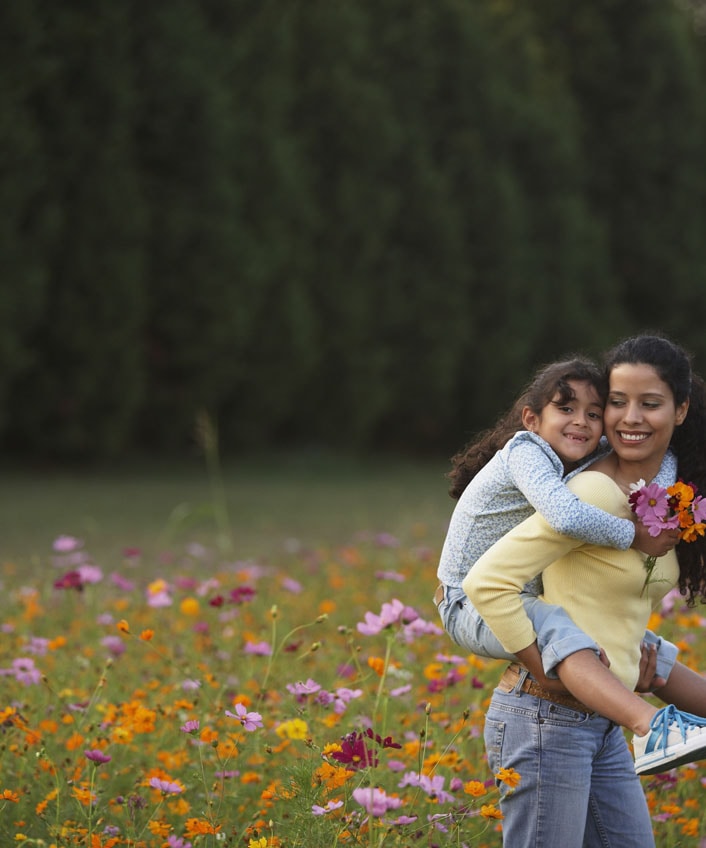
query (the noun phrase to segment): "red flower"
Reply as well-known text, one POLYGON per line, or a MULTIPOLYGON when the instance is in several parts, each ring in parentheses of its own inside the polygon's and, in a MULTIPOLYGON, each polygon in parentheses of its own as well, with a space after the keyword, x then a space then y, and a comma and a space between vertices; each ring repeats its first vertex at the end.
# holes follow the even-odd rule
POLYGON ((331 753, 332 758, 345 765, 351 770, 357 770, 370 766, 375 767, 378 763, 378 758, 374 751, 367 748, 364 742, 362 734, 353 733, 345 737, 342 743, 342 750, 331 753))
POLYGON ((71 570, 55 581, 53 585, 55 589, 75 589, 78 591, 83 591, 83 580, 78 570, 71 570))

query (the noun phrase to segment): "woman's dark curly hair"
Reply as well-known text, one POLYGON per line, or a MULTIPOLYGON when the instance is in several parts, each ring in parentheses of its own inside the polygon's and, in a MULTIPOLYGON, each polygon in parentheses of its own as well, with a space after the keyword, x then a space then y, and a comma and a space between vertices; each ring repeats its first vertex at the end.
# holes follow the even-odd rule
POLYGON ((494 455, 517 431, 525 429, 522 422, 522 409, 527 406, 538 416, 549 403, 555 402, 562 405, 576 397, 569 381, 586 382, 595 387, 602 404, 605 400, 607 386, 604 373, 595 363, 583 357, 575 357, 570 359, 546 365, 538 371, 510 408, 493 427, 480 433, 464 448, 451 458, 452 470, 446 475, 451 482, 449 493, 453 498, 459 498, 471 480, 494 455))
MULTIPOLYGON (((621 364, 648 365, 654 368, 661 380, 670 387, 676 407, 689 400, 688 412, 682 424, 675 428, 670 444, 677 457, 677 471, 679 479, 696 487, 700 493, 706 495, 706 387, 702 378, 693 372, 690 355, 680 346, 661 335, 642 334, 622 341, 605 355, 604 362, 607 380, 613 368, 621 364)), ((679 588, 690 606, 694 606, 696 599, 706 604, 706 537, 701 536, 691 543, 681 542, 675 547, 680 569, 679 588)))

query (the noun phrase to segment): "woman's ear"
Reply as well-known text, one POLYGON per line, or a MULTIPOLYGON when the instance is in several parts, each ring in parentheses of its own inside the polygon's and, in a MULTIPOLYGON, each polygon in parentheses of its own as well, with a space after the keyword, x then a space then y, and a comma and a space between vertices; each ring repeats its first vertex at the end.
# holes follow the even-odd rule
POLYGON ((681 404, 676 408, 675 424, 678 426, 682 424, 685 419, 688 412, 689 406, 689 399, 688 399, 681 404))
POLYGON ((522 424, 525 429, 531 432, 537 432, 539 425, 539 417, 530 407, 526 406, 522 408, 521 418, 522 424))

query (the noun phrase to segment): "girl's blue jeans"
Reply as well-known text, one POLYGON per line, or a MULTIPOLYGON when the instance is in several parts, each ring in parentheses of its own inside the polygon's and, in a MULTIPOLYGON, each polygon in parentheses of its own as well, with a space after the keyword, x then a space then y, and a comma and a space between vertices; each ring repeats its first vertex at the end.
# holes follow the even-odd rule
POLYGON ((502 691, 502 685, 495 690, 486 716, 485 741, 489 766, 495 775, 503 768, 516 770, 522 779, 514 790, 497 780, 501 795, 500 805, 503 816, 503 844, 510 848, 651 848, 655 845, 647 804, 622 729, 597 714, 584 713, 519 691, 524 679, 524 674, 511 692, 502 691))
MULTIPOLYGON (((597 644, 577 626, 563 608, 546 603, 534 595, 526 592, 521 595, 526 612, 533 624, 542 658, 545 674, 549 677, 557 677, 556 666, 569 655, 585 648, 599 652, 597 644)), ((444 597, 437 606, 444 628, 455 643, 466 650, 479 656, 501 659, 516 660, 515 656, 505 650, 470 601, 461 587, 444 587, 444 597)), ((667 679, 676 660, 678 650, 674 644, 660 638, 650 631, 645 631, 645 644, 657 646, 657 675, 667 679)))

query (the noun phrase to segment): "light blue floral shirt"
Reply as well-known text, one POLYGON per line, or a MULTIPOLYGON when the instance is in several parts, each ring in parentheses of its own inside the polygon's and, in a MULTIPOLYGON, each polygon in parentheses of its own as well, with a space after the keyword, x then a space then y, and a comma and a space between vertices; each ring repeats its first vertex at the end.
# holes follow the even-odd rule
MULTIPOLYGON (((565 476, 562 462, 547 442, 537 435, 528 431, 520 431, 478 472, 461 495, 452 515, 437 571, 439 581, 450 587, 460 587, 468 572, 482 554, 510 530, 535 512, 539 512, 556 531, 588 543, 625 550, 633 543, 635 526, 631 520, 618 518, 592 505, 583 502, 569 491, 564 483, 610 451, 604 438, 601 447, 579 467, 565 476)), ((655 481, 666 487, 673 484, 676 479, 677 459, 672 452, 668 450, 655 481)))

